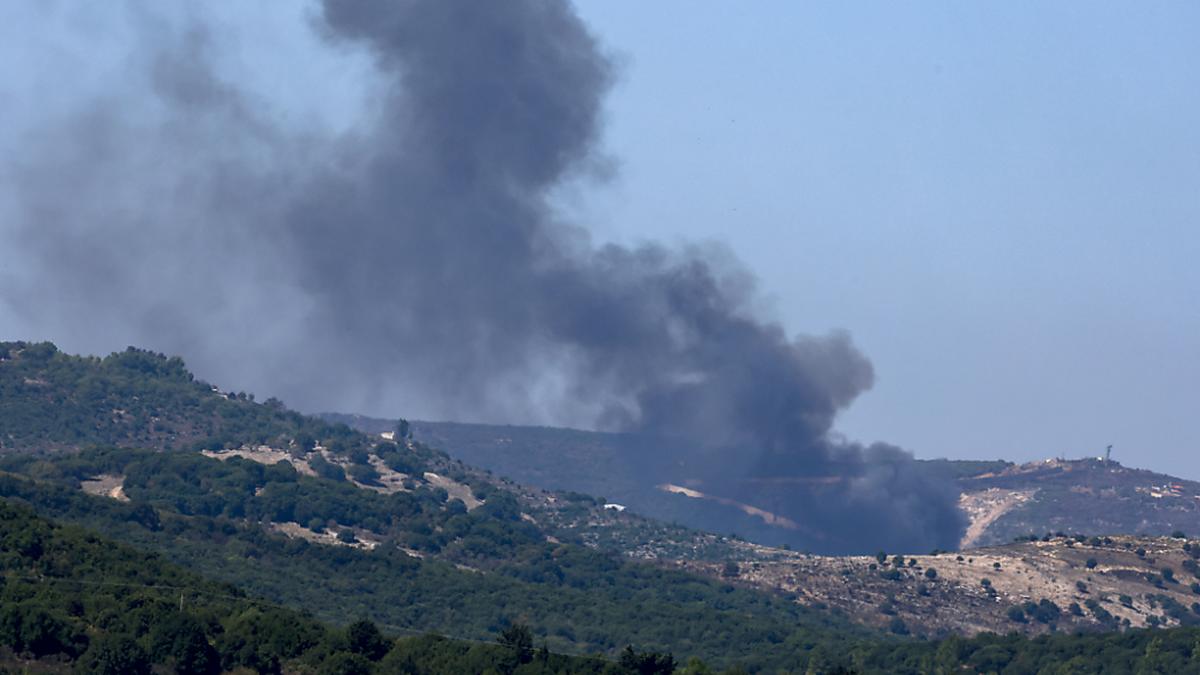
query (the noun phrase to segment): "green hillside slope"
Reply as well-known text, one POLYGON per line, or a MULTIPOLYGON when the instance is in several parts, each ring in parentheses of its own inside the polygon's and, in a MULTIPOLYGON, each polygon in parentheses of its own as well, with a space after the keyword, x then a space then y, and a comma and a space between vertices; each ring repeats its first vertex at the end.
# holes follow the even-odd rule
POLYGON ((226 584, 212 582, 161 559, 98 537, 80 528, 59 526, 38 517, 28 510, 0 499, 0 667, 27 672, 79 672, 124 675, 155 672, 213 674, 241 668, 263 673, 292 672, 335 673, 371 672, 463 672, 576 673, 629 672, 618 663, 439 638, 435 636, 394 640, 384 637, 371 622, 357 621, 344 630, 325 626, 309 616, 245 594, 226 584))

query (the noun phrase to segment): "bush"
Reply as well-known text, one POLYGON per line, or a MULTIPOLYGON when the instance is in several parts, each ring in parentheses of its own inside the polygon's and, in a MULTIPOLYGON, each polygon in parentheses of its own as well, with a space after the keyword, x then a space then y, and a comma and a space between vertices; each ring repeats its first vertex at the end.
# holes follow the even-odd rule
POLYGON ((924 573, 925 577, 930 580, 934 580, 938 577, 937 572, 934 568, 927 568, 924 573))
POLYGON ((1095 558, 1088 558, 1085 564, 1088 570, 1095 569, 1098 563, 1095 558))
POLYGON ((1021 623, 1026 623, 1025 613, 1022 607, 1014 605, 1007 610, 1007 616, 1010 621, 1021 623))

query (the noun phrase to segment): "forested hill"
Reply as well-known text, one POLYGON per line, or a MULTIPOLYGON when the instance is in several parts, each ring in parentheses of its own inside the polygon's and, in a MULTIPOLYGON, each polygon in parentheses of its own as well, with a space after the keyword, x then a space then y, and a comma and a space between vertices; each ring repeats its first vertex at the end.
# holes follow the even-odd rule
POLYGON ((281 402, 272 399, 256 406, 253 394, 222 392, 215 386, 194 378, 181 359, 134 348, 102 358, 74 356, 60 352, 52 343, 0 342, 0 450, 35 450, 72 449, 95 445, 117 445, 161 449, 187 449, 221 446, 229 442, 303 444, 318 440, 351 442, 358 434, 350 429, 287 410, 281 402))
POLYGON ((630 559, 600 542, 613 530, 604 523, 621 522, 620 532, 643 543, 669 527, 609 511, 587 495, 551 495, 494 479, 407 438, 390 441, 229 394, 193 380, 179 360, 133 349, 102 359, 67 356, 50 346, 9 343, 1 363, 6 449, 0 495, 33 505, 44 515, 92 528, 108 536, 166 555, 174 562, 294 606, 310 607, 324 619, 343 623, 362 615, 404 630, 448 631, 489 641, 514 622, 528 623, 536 639, 556 650, 618 654, 624 645, 705 657, 719 664, 744 663, 771 668, 802 659, 806 646, 820 641, 835 650, 867 632, 825 611, 805 607, 778 596, 630 559), (119 445, 148 445, 152 449, 108 448, 62 451, 102 441, 119 445))
POLYGON ((1049 672, 1065 663, 1069 672, 1200 672, 1200 632, 1187 628, 1094 635, 926 640, 919 627, 892 626, 893 636, 864 628, 820 604, 805 606, 792 595, 752 588, 759 558, 747 559, 745 571, 726 556, 750 544, 671 526, 612 509, 587 494, 533 490, 468 466, 401 434, 390 440, 289 412, 278 402, 259 403, 194 380, 178 359, 133 349, 101 359, 68 356, 45 344, 3 343, 0 364, 0 498, 9 505, 0 514, 0 636, 0 657, 22 669, 34 657, 38 671, 137 672, 153 665, 158 671, 211 672, 216 668, 318 673, 569 672, 668 672, 674 656, 757 672, 835 672, 838 667, 865 673, 970 672, 1049 672), (394 634, 435 631, 472 641, 414 638, 380 646, 363 618, 394 634), (679 569, 687 559, 723 570, 707 577, 679 569), (551 652, 602 656, 574 660, 551 652), (193 658, 200 664, 189 670, 178 665, 193 658), (533 659, 530 644, 548 648, 533 659))
MULTIPOLYGON (((261 574, 287 578, 319 559, 303 556, 304 546, 274 549, 271 539, 243 534, 246 530, 227 520, 198 520, 191 526, 168 511, 148 510, 146 504, 126 504, 13 477, 0 477, 6 499, 0 501, 0 668, 23 672, 124 674, 241 672, 338 674, 545 673, 604 673, 612 675, 671 672, 677 661, 667 654, 627 649, 610 658, 560 656, 539 648, 543 639, 516 623, 503 629, 495 642, 472 642, 431 636, 392 639, 369 621, 353 620, 344 628, 333 628, 301 613, 243 593, 146 554, 73 527, 58 527, 13 504, 18 501, 113 529, 127 539, 197 560, 203 566, 227 570, 241 557, 261 574)), ((743 652, 745 668, 728 672, 835 673, 1200 673, 1200 630, 1187 628, 1088 635, 1054 634, 1030 640, 1014 634, 932 642, 875 638, 861 634, 849 640, 833 629, 811 633, 766 667, 759 654, 743 652)), ((353 604, 366 578, 389 568, 385 559, 359 563, 345 556, 331 556, 336 562, 296 581, 306 585, 329 574, 343 577, 335 590, 315 583, 315 593, 338 592, 353 604)), ((720 644, 748 618, 730 616, 696 636, 720 644)), ((474 590, 486 603, 515 600, 498 596, 485 575, 477 575, 474 590)), ((644 601, 630 596, 627 615, 654 623, 662 618, 646 616, 644 601)), ((686 667, 674 671, 691 675, 715 672, 692 658, 686 667)), ((389 585, 411 584, 411 566, 387 581, 389 585)), ((553 621, 554 608, 547 606, 529 618, 553 621)), ((764 633, 760 648, 781 636, 776 628, 764 633)), ((750 634, 764 629, 750 621, 750 634)))
POLYGON ((370 621, 358 620, 343 629, 322 624, 309 615, 246 595, 232 586, 207 580, 154 556, 104 539, 74 527, 61 527, 36 516, 29 510, 0 500, 0 668, 36 672, 80 672, 107 675, 148 675, 157 672, 203 675, 245 669, 256 672, 369 673, 505 672, 510 673, 628 673, 642 663, 666 664, 667 655, 629 652, 623 662, 558 655, 536 649, 526 629, 515 625, 495 644, 465 642, 433 636, 392 639, 370 621))

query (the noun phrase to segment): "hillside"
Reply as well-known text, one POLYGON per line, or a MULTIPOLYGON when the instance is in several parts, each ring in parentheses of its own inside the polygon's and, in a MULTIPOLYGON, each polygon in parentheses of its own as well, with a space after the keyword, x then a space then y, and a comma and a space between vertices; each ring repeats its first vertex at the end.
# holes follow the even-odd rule
POLYGON ((985 632, 1037 634, 1058 631, 1095 631, 1158 626, 1200 626, 1200 541, 1160 537, 1060 535, 955 553, 922 554, 884 553, 877 556, 817 556, 747 545, 733 563, 681 562, 683 568, 707 571, 749 586, 777 590, 809 605, 833 607, 863 623, 884 629, 927 636, 972 635, 985 632))
POLYGON ((260 404, 195 383, 177 360, 134 350, 102 359, 80 358, 26 345, 8 350, 0 375, 7 384, 2 405, 21 412, 4 418, 10 446, 3 463, 0 494, 32 504, 46 515, 93 528, 109 536, 163 554, 175 562, 341 623, 363 614, 399 629, 448 631, 488 640, 513 621, 528 621, 538 640, 563 651, 616 653, 626 644, 705 657, 716 663, 784 664, 814 640, 836 644, 863 634, 844 619, 757 591, 627 558, 623 552, 637 549, 645 559, 679 548, 692 557, 721 555, 722 541, 610 510, 583 494, 551 494, 491 478, 415 441, 390 442, 292 413, 273 402, 260 404), (175 451, 109 449, 53 453, 43 434, 56 441, 174 439, 175 451), (154 412, 113 428, 104 421, 108 411, 138 406, 154 412), (193 415, 212 425, 183 445, 184 429, 204 429, 193 415), (730 626, 719 639, 702 639, 720 626, 730 626))
MULTIPOLYGON (((1070 534, 1129 534, 1167 536, 1177 531, 1200 534, 1200 483, 1093 459, 1055 460, 1019 465, 1001 461, 924 460, 917 463, 922 470, 956 483, 961 493, 960 503, 970 522, 960 547, 996 546, 1027 535, 1061 531, 1070 534)), ((723 502, 694 484, 676 483, 670 474, 647 473, 643 455, 652 451, 654 440, 632 435, 537 427, 413 422, 414 435, 464 461, 528 485, 598 494, 651 517, 714 532, 734 533, 758 543, 803 549, 804 538, 785 525, 770 520, 770 503, 746 504, 723 502)), ((374 433, 394 428, 394 421, 347 415, 324 415, 326 419, 374 433)))
MULTIPOLYGON (((220 672, 301 673, 408 673, 413 675, 467 672, 488 672, 524 675, 559 673, 647 674, 672 672, 677 661, 669 655, 625 649, 618 659, 558 655, 535 647, 521 626, 513 626, 493 645, 429 635, 395 639, 382 634, 372 622, 359 620, 342 629, 321 624, 309 616, 245 594, 227 585, 210 582, 163 560, 74 527, 61 527, 0 499, 0 639, 0 668, 39 673, 82 672, 117 675, 137 675, 164 672, 212 674, 220 672)), ((996 672, 1011 668, 1036 673, 1049 664, 1068 664, 1078 672, 1195 672, 1200 665, 1199 630, 1173 629, 1113 636, 1047 636, 1035 640, 987 635, 971 640, 951 639, 941 643, 881 641, 861 641, 846 651, 821 643, 809 644, 785 670, 793 672, 846 672, 845 667, 861 673, 996 672)), ((694 658, 681 672, 696 675, 715 672, 694 658)))
POLYGON ((961 503, 973 516, 973 522, 987 518, 986 527, 975 528, 978 534, 967 542, 971 545, 988 545, 1010 541, 1019 536, 1049 532, 1158 535, 1163 536, 1177 532, 1200 533, 1200 483, 1149 471, 1125 467, 1118 463, 1091 458, 1078 460, 1047 460, 964 477, 959 482, 963 494, 961 503))
MULTIPOLYGON (((601 659, 564 656, 508 643, 487 645, 430 636, 398 638, 384 636, 371 622, 356 621, 344 630, 323 624, 307 615, 243 593, 230 585, 212 582, 153 555, 107 540, 77 527, 64 527, 35 516, 30 510, 0 501, 0 667, 29 672, 77 672, 130 675, 165 671, 200 675, 230 671, 347 673, 372 671, 421 673, 444 672, 577 673, 628 673, 623 664, 601 659)), ((640 653, 639 659, 658 659, 663 655, 640 653)))
MULTIPOLYGON (((905 554, 902 568, 892 559, 814 556, 662 523, 582 493, 527 487, 457 460, 416 439, 370 435, 196 383, 174 359, 135 350, 101 359, 72 357, 44 347, 26 362, 26 345, 9 349, 0 365, 0 381, 22 383, 6 390, 0 405, 31 414, 4 419, 8 446, 0 460, 0 498, 154 555, 161 560, 286 607, 310 610, 314 620, 346 625, 364 617, 393 633, 434 631, 490 643, 514 626, 528 626, 530 639, 557 652, 650 660, 666 653, 754 671, 826 672, 840 666, 863 672, 930 672, 940 668, 998 671, 1010 664, 1074 661, 1094 665, 1091 654, 1107 651, 1106 663, 1129 666, 1161 659, 1186 668, 1193 658, 1191 550, 1187 540, 1053 538, 957 554, 905 554), (154 408, 155 413, 115 427, 104 422, 110 409, 154 408), (1151 637, 1137 630, 1091 638, 1062 636, 1066 630, 1138 629, 1159 628, 1151 637), (94 447, 84 439, 107 439, 120 446, 141 438, 150 448, 94 447), (986 631, 1048 634, 1040 639, 996 638, 986 631), (981 633, 971 640, 923 641, 962 633, 981 633), (626 644, 645 652, 622 652, 626 644)), ((401 642, 432 660, 505 658, 472 643, 428 639, 401 642)), ((1013 480, 1024 470, 1001 463, 929 465, 950 480, 1013 480)), ((709 504, 702 498, 661 491, 666 498, 709 504)), ((1010 484, 985 484, 982 489, 1013 489, 1010 484)))

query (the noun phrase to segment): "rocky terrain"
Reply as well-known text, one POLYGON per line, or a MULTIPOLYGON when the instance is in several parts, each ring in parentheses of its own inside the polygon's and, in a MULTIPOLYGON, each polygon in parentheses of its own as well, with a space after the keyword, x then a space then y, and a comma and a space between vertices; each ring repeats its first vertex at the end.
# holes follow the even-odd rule
POLYGON ((1200 624, 1200 584, 1197 577, 1200 543, 1178 538, 1121 536, 1091 537, 1062 535, 1007 545, 929 555, 888 554, 841 557, 817 556, 746 544, 741 546, 738 555, 723 563, 708 561, 679 561, 680 566, 739 583, 782 592, 807 605, 832 607, 865 624, 928 636, 1018 632, 1034 634, 1057 631, 1200 624))

